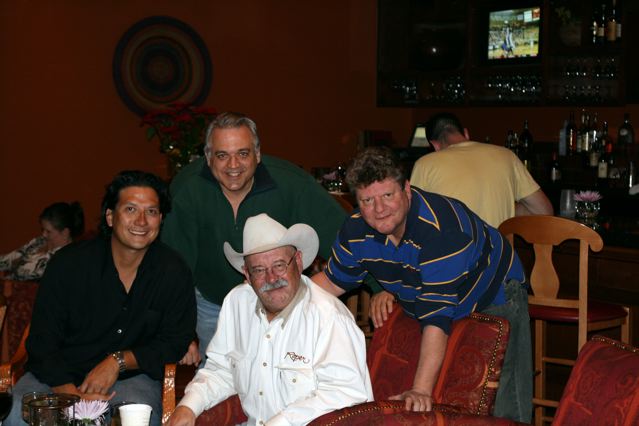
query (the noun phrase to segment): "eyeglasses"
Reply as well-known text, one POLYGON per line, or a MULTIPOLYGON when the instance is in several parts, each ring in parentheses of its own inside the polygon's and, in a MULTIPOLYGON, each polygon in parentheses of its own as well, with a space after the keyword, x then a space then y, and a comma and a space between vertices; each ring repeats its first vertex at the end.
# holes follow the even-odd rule
POLYGON ((289 266, 292 262, 297 252, 296 250, 291 258, 288 262, 282 261, 275 262, 270 268, 259 266, 254 267, 249 270, 249 274, 253 281, 258 281, 263 280, 266 276, 266 272, 270 269, 272 275, 279 277, 285 274, 289 266))

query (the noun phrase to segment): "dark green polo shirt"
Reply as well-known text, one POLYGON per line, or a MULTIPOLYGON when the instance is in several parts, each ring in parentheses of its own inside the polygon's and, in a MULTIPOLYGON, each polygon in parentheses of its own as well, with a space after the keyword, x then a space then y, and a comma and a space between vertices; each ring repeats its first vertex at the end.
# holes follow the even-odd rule
POLYGON ((299 223, 305 223, 314 228, 319 235, 320 245, 319 255, 326 259, 330 253, 331 246, 346 216, 343 210, 328 192, 301 168, 287 161, 262 154, 261 161, 256 170, 254 185, 238 208, 237 218, 233 217, 232 207, 222 192, 219 184, 212 174, 204 158, 195 161, 178 174, 171 185, 173 207, 163 226, 162 240, 182 254, 193 272, 196 287, 207 300, 221 305, 226 294, 235 286, 244 280, 243 276, 230 266, 223 253, 223 243, 228 241, 236 251, 242 251, 243 228, 247 218, 264 212, 286 227, 299 223))

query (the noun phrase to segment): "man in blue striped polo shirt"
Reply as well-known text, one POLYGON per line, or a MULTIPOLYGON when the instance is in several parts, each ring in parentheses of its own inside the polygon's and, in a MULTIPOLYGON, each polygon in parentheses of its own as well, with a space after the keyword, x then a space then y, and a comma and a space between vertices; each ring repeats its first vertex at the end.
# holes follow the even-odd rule
POLYGON ((406 400, 406 410, 423 411, 432 409, 432 393, 445 353, 451 322, 475 311, 503 316, 510 321, 511 331, 493 415, 530 423, 532 412, 532 361, 527 296, 523 269, 519 259, 507 240, 494 228, 488 225, 460 201, 411 187, 399 163, 390 150, 383 148, 369 148, 358 155, 349 169, 346 179, 360 206, 346 221, 341 228, 325 270, 312 279, 336 296, 363 284, 364 276, 371 274, 386 290, 394 294, 402 309, 422 325, 421 352, 413 387, 394 398, 406 400))

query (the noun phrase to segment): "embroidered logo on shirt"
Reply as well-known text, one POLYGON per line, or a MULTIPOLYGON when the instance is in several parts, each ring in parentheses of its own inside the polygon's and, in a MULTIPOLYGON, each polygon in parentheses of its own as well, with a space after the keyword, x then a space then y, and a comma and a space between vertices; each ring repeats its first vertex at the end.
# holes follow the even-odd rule
POLYGON ((311 361, 304 356, 300 355, 298 355, 294 352, 287 352, 284 358, 286 359, 287 357, 291 359, 291 361, 295 362, 297 361, 301 361, 305 364, 307 364, 311 361))

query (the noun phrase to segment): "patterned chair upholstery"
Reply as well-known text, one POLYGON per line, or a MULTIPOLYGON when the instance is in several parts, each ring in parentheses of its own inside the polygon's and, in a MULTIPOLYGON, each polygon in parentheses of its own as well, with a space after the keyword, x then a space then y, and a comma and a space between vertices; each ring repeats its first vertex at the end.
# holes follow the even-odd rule
POLYGON ((25 342, 28 334, 33 308, 38 287, 38 283, 33 281, 21 281, 3 280, 3 294, 7 302, 7 307, 5 319, 2 329, 2 365, 0 365, 0 384, 5 385, 13 385, 23 374, 27 357, 25 342))
POLYGON ((247 418, 242 409, 238 395, 233 395, 226 400, 201 414, 196 420, 196 426, 225 425, 235 425, 243 423, 247 421, 247 418))
POLYGON ((600 336, 594 336, 581 349, 566 386, 552 424, 554 426, 625 425, 639 425, 639 349, 612 339, 600 336))
MULTIPOLYGON (((434 402, 441 404, 462 407, 470 414, 487 415, 492 412, 510 329, 508 323, 505 319, 489 315, 474 313, 469 317, 456 321, 453 325, 441 371, 433 393, 434 402)), ((368 353, 368 364, 372 382, 375 401, 381 401, 411 388, 419 357, 421 332, 418 322, 405 315, 401 309, 396 308, 390 316, 386 324, 375 331, 368 353)))
MULTIPOLYGON (((493 408, 500 374, 509 334, 509 323, 504 319, 484 314, 473 314, 469 317, 455 322, 450 335, 446 354, 434 393, 435 402, 449 406, 432 419, 438 419, 445 413, 457 413, 453 418, 462 420, 490 414, 493 408)), ((385 325, 374 332, 367 358, 375 399, 383 402, 363 404, 327 414, 315 420, 320 424, 327 419, 334 419, 333 414, 345 412, 359 412, 360 407, 367 414, 369 408, 378 412, 381 408, 398 410, 396 418, 414 416, 397 409, 397 403, 385 401, 388 397, 410 388, 416 369, 421 339, 421 331, 418 322, 408 317, 398 308, 393 311, 385 325)), ((196 425, 233 425, 246 421, 246 417, 242 411, 237 396, 233 396, 222 403, 203 413, 198 417, 196 425)), ((175 394, 165 399, 164 414, 166 420, 175 407, 175 394)), ((165 378, 175 373, 168 370, 165 378)), ((473 425, 482 423, 451 423, 473 425)), ((164 389, 171 389, 170 382, 164 389)), ((423 419, 417 415, 414 419, 423 419)))
POLYGON ((18 349, 25 330, 27 326, 30 322, 36 295, 38 287, 38 283, 34 281, 16 281, 6 279, 2 281, 3 285, 2 291, 6 301, 7 307, 5 319, 2 329, 1 337, 2 341, 1 346, 1 355, 0 359, 2 363, 8 362, 18 349))

